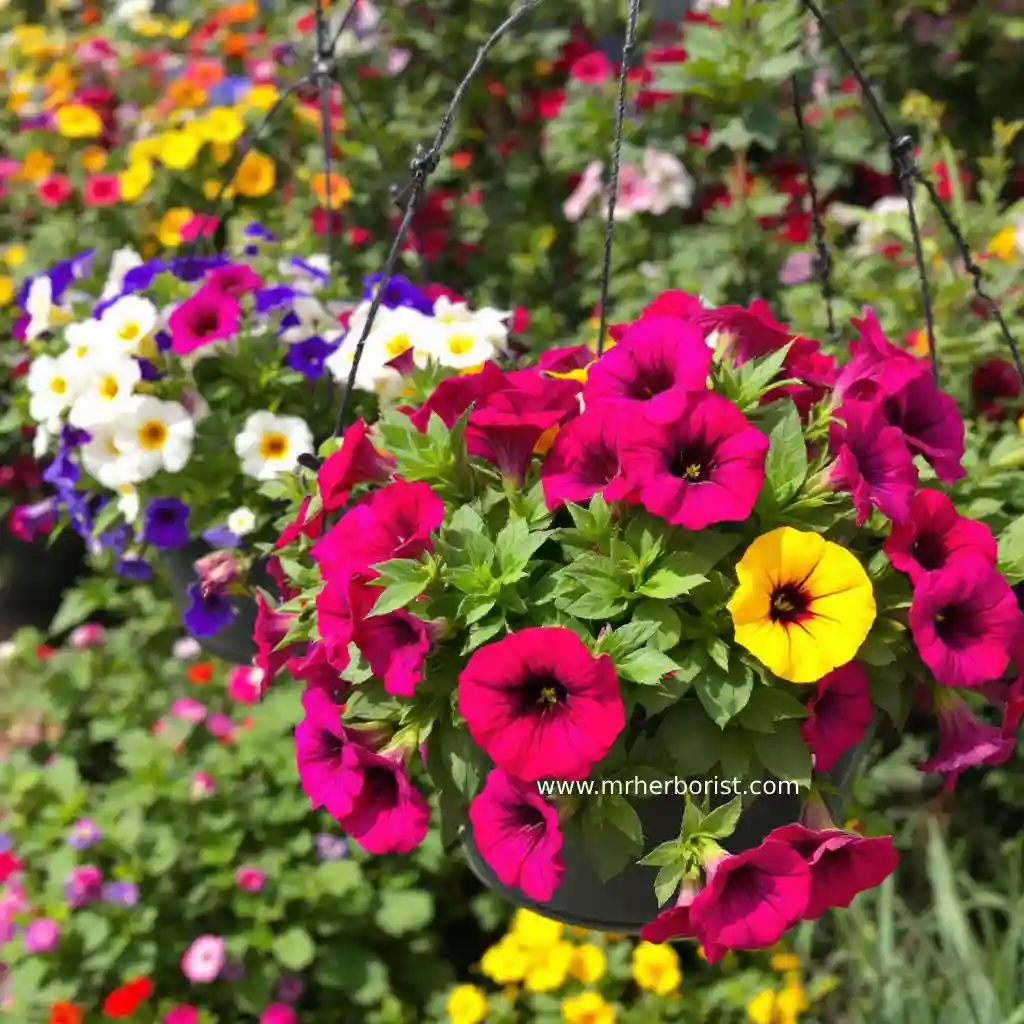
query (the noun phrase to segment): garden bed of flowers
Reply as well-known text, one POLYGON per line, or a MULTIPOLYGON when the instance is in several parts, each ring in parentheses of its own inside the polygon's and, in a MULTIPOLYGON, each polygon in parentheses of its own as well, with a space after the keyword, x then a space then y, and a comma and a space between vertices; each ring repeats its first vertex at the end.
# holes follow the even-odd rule
POLYGON ((137 1, 61 6, 26 24, 0 10, 0 776, 0 1016, 28 1024, 139 1024, 509 1022, 1016 1022, 1024 871, 1017 752, 1024 660, 1016 587, 1024 583, 1024 389, 1017 350, 1024 244, 1022 122, 1010 120, 1023 23, 1016 6, 900 3, 893 12, 832 16, 857 70, 797 0, 722 0, 642 13, 630 67, 622 69, 624 21, 553 0, 523 12, 462 90, 475 51, 509 14, 497 0, 444 5, 174 3, 169 15, 137 1), (920 177, 901 180, 859 75, 870 83, 920 177), (731 792, 681 795, 672 783, 729 778, 731 792), (429 143, 457 91, 461 101, 435 162, 429 143), (331 42, 330 79, 314 69, 317 40, 331 42), (765 778, 792 787, 788 796, 751 794, 765 778), (622 150, 615 143, 619 87, 626 98, 622 150))

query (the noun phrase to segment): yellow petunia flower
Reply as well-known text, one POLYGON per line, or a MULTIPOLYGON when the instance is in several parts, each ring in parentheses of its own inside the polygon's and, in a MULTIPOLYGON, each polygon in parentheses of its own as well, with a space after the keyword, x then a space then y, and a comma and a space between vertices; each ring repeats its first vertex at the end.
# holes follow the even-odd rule
POLYGON ((990 254, 1005 262, 1017 262, 1021 255, 1018 245, 1018 232, 1016 226, 1010 225, 1000 230, 988 243, 987 250, 990 254))
POLYGON ((81 155, 81 163, 82 167, 87 173, 94 174, 98 173, 104 169, 107 163, 107 153, 102 147, 96 146, 89 146, 81 155))
POLYGON ((99 115, 91 108, 83 104, 67 104, 58 108, 55 114, 55 119, 58 131, 64 138, 75 139, 95 138, 102 133, 103 126, 99 115))
POLYGON ((758 537, 748 548, 737 566, 738 586, 727 606, 735 625, 735 640, 780 678, 796 683, 812 683, 853 659, 869 632, 877 614, 872 585, 864 568, 850 551, 814 533, 783 527, 758 537))
POLYGON ((561 941, 552 946, 533 950, 531 963, 524 978, 524 987, 534 993, 552 992, 565 984, 568 979, 574 952, 572 944, 566 941, 561 941))
POLYGON ((12 269, 19 267, 28 259, 28 253, 26 247, 20 244, 13 244, 6 247, 3 252, 3 261, 6 266, 12 269))
POLYGON ((175 207, 166 211, 160 221, 156 232, 157 238, 161 245, 167 248, 174 248, 183 242, 182 231, 195 215, 191 209, 183 207, 175 207))
POLYGON ((243 133, 245 128, 244 121, 234 109, 222 107, 216 107, 207 112, 205 116, 197 122, 197 130, 209 143, 224 145, 233 145, 243 133))
POLYGON ((245 156, 236 170, 233 182, 234 187, 239 194, 248 198, 259 198, 268 195, 274 188, 276 181, 276 168, 273 160, 258 151, 250 151, 245 156))
POLYGON ((677 954, 670 945, 641 942, 633 949, 632 962, 632 975, 638 986, 659 995, 668 995, 676 991, 682 983, 682 975, 677 954))
POLYGON ((313 175, 310 181, 311 187, 321 205, 329 205, 330 209, 335 210, 339 209, 351 199, 352 189, 348 179, 336 172, 332 172, 329 179, 323 172, 313 175))
POLYGON ((480 969, 483 975, 498 985, 509 985, 522 981, 530 965, 530 955, 515 940, 512 936, 507 936, 485 951, 480 963, 480 969))
POLYGON ((279 90, 272 84, 264 83, 253 87, 245 98, 245 106, 264 112, 268 111, 277 101, 279 97, 279 90))
POLYGON ((797 1024, 801 1013, 807 1008, 806 994, 801 987, 795 986, 779 991, 768 989, 762 990, 751 1000, 747 1007, 747 1015, 751 1024, 797 1024))
POLYGON ((562 1018, 565 1024, 615 1024, 616 1016, 615 1008, 605 1000, 599 992, 588 991, 565 999, 562 1004, 562 1018))
POLYGON ((203 183, 203 190, 205 198, 209 201, 219 200, 230 201, 235 196, 235 190, 229 185, 225 187, 224 183, 213 179, 209 179, 203 183))
POLYGON ((798 970, 800 966, 800 959, 797 955, 788 953, 778 953, 771 957, 770 962, 771 969, 781 974, 785 974, 798 970))
POLYGON ((203 144, 203 140, 195 134, 182 131, 172 131, 162 134, 159 155, 160 160, 168 168, 174 170, 184 170, 192 167, 195 163, 203 144))
POLYGON ((0 278, 0 307, 6 307, 12 302, 15 293, 14 282, 9 276, 3 275, 0 278))
POLYGON ((29 182, 37 183, 46 177, 52 172, 54 165, 54 159, 41 150, 33 149, 26 154, 21 167, 20 176, 29 182))
POLYGON ((154 175, 152 164, 147 159, 141 159, 133 162, 119 176, 122 200, 126 202, 134 202, 144 194, 152 182, 154 175))
POLYGON ((197 110, 203 107, 207 101, 207 91, 196 83, 186 78, 182 77, 170 83, 167 89, 167 98, 171 105, 179 111, 188 110, 197 110))
POLYGON ((454 1024, 481 1024, 487 1016, 488 1007, 486 995, 478 987, 468 984, 461 984, 454 988, 447 999, 446 1008, 449 1020, 454 1024))
POLYGON ((603 948, 592 943, 586 943, 577 947, 574 951, 570 966, 570 974, 575 978, 585 984, 593 984, 599 981, 605 974, 607 967, 607 960, 603 948))
POLYGON ((518 909, 513 916, 510 934, 525 949, 535 949, 553 946, 562 939, 564 927, 561 923, 544 917, 526 909, 518 909))

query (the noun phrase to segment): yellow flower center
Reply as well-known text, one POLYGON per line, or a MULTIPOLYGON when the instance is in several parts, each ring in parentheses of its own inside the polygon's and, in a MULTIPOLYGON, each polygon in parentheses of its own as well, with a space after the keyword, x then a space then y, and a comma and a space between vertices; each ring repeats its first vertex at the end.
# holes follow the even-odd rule
POLYGON ((99 387, 100 396, 105 400, 110 401, 116 399, 119 393, 119 385, 116 378, 108 375, 101 380, 99 387))
POLYGON ((124 341, 133 341, 137 339, 141 332, 141 328, 139 324, 134 322, 128 322, 121 326, 117 333, 118 338, 124 341))
POLYGON ((412 343, 407 334, 398 334, 389 339, 385 346, 385 350, 390 359, 397 358, 412 347, 412 343))
POLYGON ((289 443, 286 436, 278 432, 272 432, 264 435, 261 440, 259 450, 263 459, 268 461, 282 458, 287 454, 289 447, 289 443))
POLYGON ((67 381, 62 378, 56 377, 51 380, 50 385, 50 389, 54 394, 63 395, 67 393, 68 388, 67 381))
POLYGON ((120 452, 112 438, 108 438, 105 443, 105 449, 107 454, 115 457, 120 455, 120 452))
POLYGON ((137 432, 137 436, 139 443, 144 450, 149 451, 161 450, 168 438, 168 430, 166 424, 159 420, 148 420, 141 424, 137 432))
POLYGON ((474 343, 473 337, 469 335, 454 335, 448 338, 447 344, 449 352, 454 355, 463 355, 472 350, 474 343))

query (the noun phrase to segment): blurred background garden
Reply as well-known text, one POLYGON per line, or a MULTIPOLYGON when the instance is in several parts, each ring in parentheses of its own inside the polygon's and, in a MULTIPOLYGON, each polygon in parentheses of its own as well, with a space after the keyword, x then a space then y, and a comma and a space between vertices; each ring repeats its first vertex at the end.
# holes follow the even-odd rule
MULTIPOLYGON (((503 0, 327 0, 322 20, 307 1, 0 0, 0 1013, 23 1024, 235 1024, 513 1024, 698 1024, 1024 1024, 1024 775, 997 717, 934 714, 901 679, 884 700, 900 730, 879 730, 838 824, 870 834, 894 832, 901 864, 882 885, 759 952, 732 952, 711 965, 695 943, 657 944, 563 925, 510 905, 481 884, 433 823, 413 853, 369 856, 300 791, 293 734, 303 712, 301 689, 278 683, 273 612, 242 605, 204 589, 225 563, 192 564, 204 551, 274 542, 273 518, 297 493, 274 474, 285 447, 307 452, 332 430, 351 357, 342 343, 381 270, 412 195, 419 194, 391 287, 478 311, 458 373, 490 358, 489 314, 499 312, 510 351, 530 355, 593 343, 598 335, 609 172, 628 8, 617 0, 542 0, 497 43, 469 84, 436 167, 419 164, 477 51, 513 9, 503 0), (148 395, 131 428, 163 430, 146 501, 118 453, 121 424, 97 418, 106 383, 72 406, 74 347, 94 344, 84 331, 62 356, 35 346, 84 299, 114 323, 131 356, 110 384, 148 395), (279 316, 281 337, 236 359, 197 359, 160 399, 162 354, 190 352, 167 309, 210 269, 227 278, 247 265, 187 326, 199 338, 240 315, 234 293, 279 316), (174 474, 183 410, 207 426, 186 472, 174 474), (317 70, 317 41, 334 55, 317 70)), ((922 358, 933 333, 940 381, 966 418, 966 446, 955 506, 999 536, 999 568, 1013 585, 1024 581, 1024 394, 992 300, 1015 338, 1024 339, 1024 6, 1017 0, 821 1, 910 156, 963 233, 960 246, 920 178, 895 174, 890 144, 845 57, 798 0, 644 0, 630 66, 606 319, 629 322, 662 291, 683 290, 717 306, 763 299, 790 331, 838 354, 864 304, 874 308, 891 341, 922 358), (904 190, 915 198, 916 240, 904 190)), ((406 343, 363 365, 358 403, 388 393, 406 343)), ((868 674, 885 677, 888 650, 875 645, 868 674)))

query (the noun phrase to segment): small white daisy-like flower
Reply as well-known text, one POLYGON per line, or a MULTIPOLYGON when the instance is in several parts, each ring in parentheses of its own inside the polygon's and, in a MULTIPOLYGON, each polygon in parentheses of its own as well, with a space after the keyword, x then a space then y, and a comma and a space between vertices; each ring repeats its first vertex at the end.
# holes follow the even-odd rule
POLYGON ((54 303, 53 298, 52 282, 48 276, 42 276, 33 280, 29 288, 25 304, 25 310, 29 317, 29 322, 26 328, 25 337, 27 341, 32 341, 56 327, 68 324, 71 320, 71 315, 54 303))
POLYGON ((49 432, 54 432, 56 422, 63 412, 69 408, 78 395, 82 386, 81 368, 65 355, 55 358, 44 354, 32 361, 26 382, 30 396, 29 413, 37 423, 46 424, 49 432))
POLYGON ((256 526, 256 516, 249 508, 243 506, 231 511, 226 520, 227 529, 236 536, 243 537, 253 532, 256 526))
POLYGON ((279 416, 266 410, 250 414, 241 432, 235 439, 235 452, 241 460, 243 474, 259 480, 269 480, 280 474, 293 471, 298 464, 298 456, 313 452, 314 446, 312 432, 303 419, 291 416, 279 416))
POLYGON ((81 448, 81 459, 83 470, 104 486, 120 493, 124 487, 134 491, 134 484, 146 478, 139 459, 129 452, 125 452, 118 444, 110 424, 94 427, 90 432, 90 440, 81 448))
POLYGON ((72 425, 87 430, 93 427, 112 422, 125 412, 126 405, 133 396, 135 387, 141 380, 141 370, 137 361, 131 358, 121 356, 103 359, 96 357, 82 361, 83 382, 77 396, 71 406, 68 419, 72 425))
POLYGON ((194 423, 186 408, 177 402, 165 401, 148 396, 135 396, 115 423, 113 429, 113 441, 121 452, 137 461, 141 476, 136 480, 124 482, 138 482, 151 477, 161 470, 173 473, 181 470, 187 463, 191 455, 195 431, 194 423))
POLYGON ((115 251, 112 257, 107 278, 101 294, 101 300, 109 300, 122 291, 127 273, 143 263, 141 255, 131 247, 125 247, 115 251))
POLYGON ((160 313, 154 304, 141 296, 133 295, 125 295, 104 311, 100 319, 100 323, 110 338, 120 346, 126 355, 145 354, 146 343, 149 342, 160 321, 160 313))

